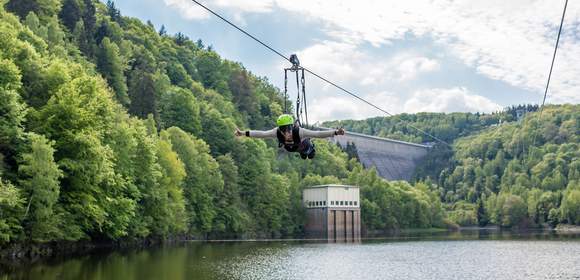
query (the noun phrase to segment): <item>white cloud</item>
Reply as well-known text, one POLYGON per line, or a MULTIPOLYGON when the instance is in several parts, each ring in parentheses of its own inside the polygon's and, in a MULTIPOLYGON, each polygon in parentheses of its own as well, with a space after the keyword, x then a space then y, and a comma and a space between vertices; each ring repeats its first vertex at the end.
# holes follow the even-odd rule
MULTIPOLYGON (((330 96, 326 95, 312 99, 309 104, 308 108, 309 120, 312 123, 317 122, 321 122, 329 120, 346 119, 362 119, 385 114, 370 106, 360 101, 354 99, 350 96, 342 95, 343 96, 334 95, 330 96)), ((368 101, 383 109, 393 114, 401 113, 400 99, 392 93, 386 92, 378 92, 369 94, 365 97, 368 101)))
MULTIPOLYGON (((243 17, 243 13, 266 13, 271 12, 275 4, 273 0, 253 0, 249 1, 243 0, 217 0, 207 5, 208 7, 215 6, 227 9, 231 9, 234 13, 235 20, 242 23, 246 23, 243 17)), ((209 13, 198 5, 190 0, 164 0, 166 5, 178 11, 185 19, 192 20, 200 20, 209 18, 209 13)), ((202 3, 205 5, 208 3, 202 3)))
POLYGON ((345 81, 357 79, 365 75, 360 70, 362 65, 370 63, 367 55, 362 52, 357 50, 355 45, 351 44, 331 41, 324 41, 298 52, 297 55, 301 61, 316 62, 308 65, 313 71, 320 73, 324 73, 325 76, 331 79, 345 81))
POLYGON ((245 0, 216 0, 215 3, 218 6, 225 8, 233 9, 241 12, 256 13, 264 13, 271 12, 274 6, 274 0, 253 0, 249 1, 245 0))
MULTIPOLYGON (((415 92, 408 98, 402 98, 394 93, 390 92, 377 92, 366 95, 365 99, 380 108, 392 114, 426 112, 485 112, 487 113, 501 110, 503 107, 485 97, 472 93, 467 89, 463 87, 454 87, 452 88, 436 88, 419 90, 415 92)), ((386 114, 358 100, 346 95, 327 95, 318 97, 309 100, 308 115, 311 123, 330 120, 345 119, 363 119, 376 116, 387 116, 386 114)))
POLYGON ((306 66, 314 71, 322 74, 329 79, 343 83, 354 82, 364 86, 374 86, 385 85, 388 81, 405 82, 413 80, 420 74, 439 70, 440 64, 438 60, 426 57, 409 52, 403 52, 393 57, 388 57, 372 56, 360 50, 355 43, 330 41, 326 40, 311 46, 296 53, 303 62, 311 62, 306 66))
POLYGON ((178 11, 185 19, 192 20, 206 19, 209 18, 209 13, 205 11, 205 10, 189 0, 164 0, 165 4, 170 7, 178 11))
POLYGON ((417 77, 420 73, 424 73, 439 70, 440 66, 439 62, 437 60, 424 57, 412 57, 408 58, 395 58, 396 68, 398 70, 395 74, 399 76, 396 78, 400 81, 406 81, 411 80, 417 77))
MULTIPOLYGON (((295 0, 295 1, 276 1, 279 7, 302 14, 308 17, 320 19, 327 23, 328 34, 346 42, 358 44, 365 42, 378 46, 389 44, 410 34, 419 37, 428 36, 468 65, 487 77, 503 81, 517 87, 539 93, 538 97, 543 93, 563 6, 563 1, 514 0, 510 1, 493 0, 489 1, 416 0, 396 1, 368 0, 352 1, 343 0, 323 1, 295 0)), ((580 4, 571 1, 568 6, 564 28, 551 86, 551 99, 556 102, 580 102, 580 80, 576 78, 580 73, 580 40, 575 33, 580 20, 580 4)))
POLYGON ((483 96, 472 94, 465 88, 461 87, 454 87, 456 88, 444 89, 431 89, 421 90, 414 93, 413 96, 404 103, 404 111, 409 113, 424 112, 492 112, 500 110, 502 107, 483 96))

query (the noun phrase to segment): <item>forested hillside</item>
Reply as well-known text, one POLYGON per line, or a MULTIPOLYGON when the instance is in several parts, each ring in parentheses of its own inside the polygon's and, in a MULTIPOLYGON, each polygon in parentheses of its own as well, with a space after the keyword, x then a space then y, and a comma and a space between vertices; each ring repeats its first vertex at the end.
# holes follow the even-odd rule
POLYGON ((456 151, 452 167, 443 171, 438 179, 442 198, 453 206, 450 218, 462 224, 485 224, 489 222, 505 226, 548 223, 555 225, 559 223, 580 224, 580 105, 545 106, 540 121, 538 113, 530 114, 520 122, 514 122, 490 129, 476 135, 459 139, 454 147, 456 151))
POLYGON ((377 118, 360 121, 328 122, 327 126, 343 125, 351 130, 410 141, 423 142, 432 140, 409 127, 402 129, 405 125, 412 124, 452 144, 452 146, 437 144, 425 161, 417 170, 416 180, 437 186, 441 198, 448 210, 449 219, 462 225, 485 225, 489 223, 504 226, 530 226, 563 223, 580 225, 580 105, 551 105, 544 108, 540 119, 539 112, 529 113, 518 121, 516 112, 536 112, 538 107, 530 106, 513 107, 494 114, 473 114, 467 113, 402 115, 389 118, 377 118))
POLYGON ((443 211, 436 192, 422 183, 414 187, 404 182, 388 183, 378 178, 373 170, 365 170, 337 147, 323 140, 317 142, 317 158, 309 162, 280 152, 274 142, 233 137, 234 128, 271 128, 277 116, 282 113, 282 93, 264 78, 256 77, 240 64, 223 59, 200 40, 193 42, 181 33, 169 35, 164 30, 121 15, 112 2, 105 4, 91 0, 1 0, 0 9, 0 246, 21 242, 32 242, 165 238, 178 235, 196 238, 224 238, 301 236, 303 220, 301 190, 305 186, 329 182, 359 184, 362 188, 364 222, 369 230, 441 226, 443 221, 443 211))
POLYGON ((521 105, 507 108, 503 111, 490 114, 470 113, 426 113, 409 114, 405 113, 388 117, 376 117, 363 120, 345 120, 324 122, 322 125, 328 127, 334 127, 341 126, 348 130, 360 133, 404 141, 418 143, 436 143, 436 140, 424 133, 414 128, 417 128, 430 134, 445 142, 451 142, 460 137, 465 136, 501 122, 508 122, 517 120, 518 110, 520 113, 531 112, 538 110, 538 105, 521 105))

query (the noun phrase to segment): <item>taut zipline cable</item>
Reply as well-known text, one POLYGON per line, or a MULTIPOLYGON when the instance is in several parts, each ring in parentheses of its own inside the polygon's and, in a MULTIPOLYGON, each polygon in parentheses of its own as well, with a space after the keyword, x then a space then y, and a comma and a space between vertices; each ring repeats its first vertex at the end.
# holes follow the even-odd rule
POLYGON ((542 103, 540 110, 540 114, 539 117, 541 118, 542 113, 543 109, 546 99, 549 86, 553 69, 554 64, 558 47, 560 37, 562 29, 566 11, 568 0, 566 0, 565 3, 560 24, 556 42, 553 54, 553 56, 546 86, 542 103))
MULTIPOLYGON (((556 42, 554 49, 553 55, 550 68, 546 86, 541 106, 540 105, 540 110, 538 118, 538 125, 541 120, 544 107, 550 82, 554 64, 558 48, 560 36, 562 31, 563 24, 567 7, 568 0, 566 0, 564 6, 560 24, 556 42)), ((537 133, 534 133, 533 138, 531 145, 532 145, 529 150, 528 161, 530 161, 534 151, 533 147, 536 143, 537 133)), ((524 156, 524 163, 525 161, 525 154, 524 156)), ((524 146, 525 148, 525 143, 524 146)))

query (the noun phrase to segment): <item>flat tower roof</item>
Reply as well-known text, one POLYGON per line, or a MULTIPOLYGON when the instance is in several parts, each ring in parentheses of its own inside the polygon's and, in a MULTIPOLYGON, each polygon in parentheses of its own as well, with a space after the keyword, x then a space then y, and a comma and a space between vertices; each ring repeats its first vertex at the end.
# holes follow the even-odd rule
POLYGON ((329 184, 325 185, 321 185, 311 186, 305 187, 305 189, 322 188, 360 188, 357 186, 348 185, 332 184, 329 184))

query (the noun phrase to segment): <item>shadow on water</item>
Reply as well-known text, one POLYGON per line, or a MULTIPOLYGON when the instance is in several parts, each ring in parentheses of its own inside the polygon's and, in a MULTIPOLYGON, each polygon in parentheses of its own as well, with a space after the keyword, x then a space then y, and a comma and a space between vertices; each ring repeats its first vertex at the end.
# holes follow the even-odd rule
MULTIPOLYGON (((222 279, 224 267, 234 266, 242 260, 251 259, 257 267, 266 266, 271 259, 283 257, 288 254, 296 254, 300 251, 336 249, 343 245, 321 246, 322 240, 269 240, 267 241, 230 241, 208 242, 188 242, 145 249, 105 251, 97 251, 87 255, 78 257, 56 258, 18 267, 4 267, 4 271, 0 271, 0 280, 9 279, 56 279, 60 280, 73 279, 222 279)), ((505 231, 494 229, 467 229, 457 232, 404 232, 394 236, 386 236, 364 239, 360 242, 364 245, 398 242, 433 241, 502 240, 524 240, 528 241, 541 240, 568 240, 580 241, 580 234, 559 234, 553 231, 527 231, 523 232, 505 231)))

